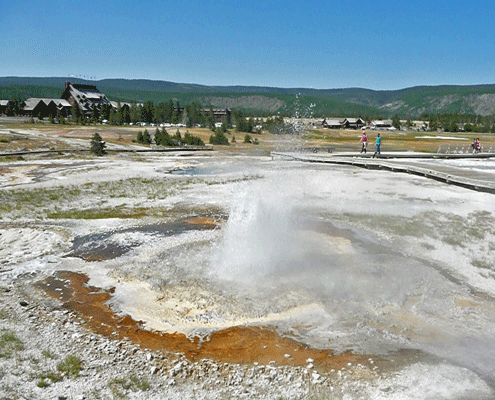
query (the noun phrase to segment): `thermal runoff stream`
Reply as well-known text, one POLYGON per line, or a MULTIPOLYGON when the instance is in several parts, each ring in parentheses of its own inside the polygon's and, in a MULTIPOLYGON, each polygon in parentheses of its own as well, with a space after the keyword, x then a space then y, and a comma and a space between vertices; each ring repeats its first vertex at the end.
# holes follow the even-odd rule
MULTIPOLYGON (((164 182, 174 190, 154 204, 170 211, 166 218, 150 218, 139 221, 89 220, 64 224, 60 220, 46 225, 53 232, 62 228, 71 233, 70 246, 33 260, 12 251, 10 276, 28 270, 76 270, 87 274, 95 287, 116 287, 110 303, 113 310, 144 322, 146 328, 171 333, 177 332, 207 340, 210 333, 236 326, 255 326, 272 328, 281 335, 313 348, 384 357, 395 355, 388 381, 405 398, 420 398, 434 387, 438 398, 491 398, 495 384, 495 203, 493 195, 468 190, 416 176, 358 169, 353 167, 311 164, 260 157, 236 157, 171 159, 166 166, 159 158, 150 162, 148 179, 164 182)), ((40 235, 39 246, 56 247, 53 240, 40 235)), ((126 196, 137 204, 143 204, 140 194, 127 191, 126 196)), ((493 161, 478 161, 485 171, 495 171, 493 161)), ((386 394, 369 392, 370 398, 387 398, 386 394)), ((132 171, 132 165, 123 165, 122 171, 132 171)), ((90 179, 86 170, 79 179, 90 179)))

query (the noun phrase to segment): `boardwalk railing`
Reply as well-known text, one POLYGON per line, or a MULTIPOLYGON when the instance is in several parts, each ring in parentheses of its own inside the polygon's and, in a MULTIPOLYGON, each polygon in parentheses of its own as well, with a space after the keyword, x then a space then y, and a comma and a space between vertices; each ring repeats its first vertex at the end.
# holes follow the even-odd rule
MULTIPOLYGON (((437 154, 472 154, 474 150, 473 149, 472 145, 460 145, 462 146, 457 145, 455 146, 448 145, 444 146, 439 146, 437 152, 437 154)), ((481 146, 481 150, 480 153, 484 153, 485 152, 489 153, 493 153, 495 150, 492 145, 488 148, 483 147, 485 146, 481 146)))

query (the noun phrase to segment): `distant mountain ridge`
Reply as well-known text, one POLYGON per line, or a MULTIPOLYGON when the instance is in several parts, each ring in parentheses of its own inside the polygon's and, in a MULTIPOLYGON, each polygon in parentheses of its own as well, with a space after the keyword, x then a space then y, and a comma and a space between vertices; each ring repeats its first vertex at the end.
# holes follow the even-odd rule
POLYGON ((388 117, 397 114, 403 118, 410 117, 417 117, 425 113, 433 114, 440 113, 456 113, 486 115, 495 115, 495 84, 470 85, 466 86, 451 85, 431 86, 419 86, 396 90, 377 90, 358 88, 324 89, 263 87, 257 86, 213 86, 144 79, 105 79, 94 81, 71 77, 0 77, 0 97, 6 93, 21 93, 30 97, 41 96, 46 92, 52 98, 59 87, 60 95, 63 91, 66 81, 95 85, 110 98, 122 101, 166 101, 171 98, 183 102, 196 102, 217 107, 234 107, 257 113, 266 114, 278 112, 285 114, 296 112, 303 116, 336 116, 340 115, 355 116, 379 116, 388 117))

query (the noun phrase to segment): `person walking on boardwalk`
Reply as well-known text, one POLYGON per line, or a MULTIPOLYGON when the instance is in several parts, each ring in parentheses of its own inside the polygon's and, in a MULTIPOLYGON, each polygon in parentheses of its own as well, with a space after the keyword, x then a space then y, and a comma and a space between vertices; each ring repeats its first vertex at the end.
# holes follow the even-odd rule
POLYGON ((475 148, 476 154, 480 153, 481 151, 480 139, 478 138, 476 138, 475 144, 475 148))
POLYGON ((376 150, 373 156, 374 158, 376 155, 380 155, 381 137, 379 132, 378 134, 375 142, 376 148, 376 150))
POLYGON ((473 140, 473 142, 471 146, 473 149, 473 154, 476 154, 480 153, 481 149, 480 140, 481 139, 477 138, 473 140))
POLYGON ((360 141, 362 142, 362 146, 361 153, 363 153, 363 151, 366 155, 367 149, 367 135, 365 130, 363 130, 362 136, 360 141))

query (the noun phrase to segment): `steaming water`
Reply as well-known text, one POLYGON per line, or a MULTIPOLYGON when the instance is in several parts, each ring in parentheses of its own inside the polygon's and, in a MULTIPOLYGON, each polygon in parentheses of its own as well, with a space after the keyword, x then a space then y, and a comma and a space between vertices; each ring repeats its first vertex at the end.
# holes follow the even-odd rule
MULTIPOLYGON (((132 250, 115 259, 76 265, 91 275, 96 286, 108 271, 123 283, 117 285, 113 307, 146 322, 150 328, 199 334, 239 324, 272 325, 282 334, 316 347, 370 354, 385 355, 400 349, 420 350, 437 358, 432 366, 413 364, 407 366, 390 382, 404 398, 415 398, 415 390, 423 390, 416 398, 424 398, 433 384, 437 391, 428 398, 471 398, 467 394, 474 386, 480 390, 474 398, 492 392, 479 377, 493 386, 495 373, 495 262, 495 204, 493 196, 446 185, 419 177, 333 166, 324 166, 250 158, 219 161, 197 160, 193 170, 196 183, 172 200, 191 205, 210 205, 226 209, 228 221, 215 230, 189 230, 170 235, 151 229, 137 229, 139 236, 128 229, 104 237, 132 250)), ((57 268, 70 268, 74 260, 61 261, 57 268)), ((371 398, 389 398, 380 393, 370 394, 371 398)), ((179 173, 169 179, 189 179, 179 173)), ((493 164, 487 162, 483 170, 493 170, 493 164)))
MULTIPOLYGON (((495 268, 493 260, 495 245, 495 214, 493 196, 448 186, 421 178, 369 171, 281 162, 252 162, 247 170, 256 178, 202 192, 197 201, 211 201, 210 196, 226 196, 229 212, 228 221, 217 231, 187 233, 169 238, 154 238, 152 244, 137 251, 144 259, 132 262, 132 273, 147 281, 167 299, 155 308, 149 306, 148 298, 134 309, 140 319, 154 320, 150 327, 200 334, 238 324, 272 325, 282 334, 315 347, 382 355, 401 349, 421 350, 466 371, 473 371, 493 386, 495 371, 494 333, 495 329, 495 268), (142 314, 141 308, 147 308, 147 314, 142 314)), ((460 369, 453 375, 469 377, 460 369)), ((115 268, 122 271, 126 268, 119 264, 115 268)))

